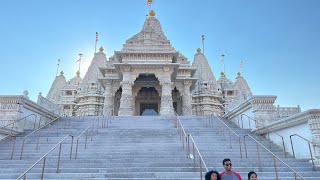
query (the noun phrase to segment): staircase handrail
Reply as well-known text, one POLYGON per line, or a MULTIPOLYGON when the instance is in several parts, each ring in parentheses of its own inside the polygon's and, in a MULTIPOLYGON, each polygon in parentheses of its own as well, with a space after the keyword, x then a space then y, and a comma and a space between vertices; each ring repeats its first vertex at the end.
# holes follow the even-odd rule
MULTIPOLYGON (((39 131, 43 128, 47 126, 48 125, 52 125, 50 124, 57 120, 59 121, 59 119, 64 115, 58 115, 60 116, 56 118, 44 125, 43 125, 37 129, 23 137, 21 138, 23 138, 23 142, 21 147, 20 160, 22 159, 24 145, 26 138, 27 138, 31 135, 39 131)), ((14 152, 14 148, 13 146, 13 150, 14 152)), ((12 153, 13 155, 13 152, 12 153)))
POLYGON ((296 180, 297 180, 296 174, 297 175, 304 180, 306 179, 302 176, 287 164, 276 155, 263 145, 249 134, 248 134, 244 136, 244 140, 246 156, 247 159, 247 151, 245 137, 249 137, 254 141, 256 142, 256 146, 257 150, 259 164, 260 170, 262 169, 260 157, 258 145, 259 145, 263 148, 273 156, 275 172, 276 174, 276 180, 278 180, 278 173, 276 165, 276 159, 277 159, 288 168, 294 173, 295 179, 296 180))
MULTIPOLYGON (((191 139, 193 146, 193 151, 194 169, 195 172, 196 168, 195 151, 196 148, 198 154, 200 158, 199 163, 200 161, 200 179, 202 180, 202 164, 203 164, 206 170, 207 173, 208 171, 208 169, 206 164, 200 152, 197 147, 195 142, 191 134, 190 133, 187 135, 182 124, 180 119, 177 113, 175 111, 175 114, 178 131, 180 135, 180 140, 185 139, 181 137, 184 135, 186 142, 186 150, 188 160, 190 157, 190 139, 191 139)), ((184 142, 183 144, 183 149, 184 147, 184 142)))
MULTIPOLYGON (((86 133, 85 148, 86 150, 87 143, 88 131, 91 127, 92 125, 92 131, 91 142, 92 140, 93 132, 94 124, 98 121, 97 129, 98 131, 99 121, 100 117, 103 116, 104 118, 104 115, 102 114, 100 115, 99 115, 97 119, 93 120, 82 132, 78 135, 76 139, 77 139, 76 144, 75 155, 74 159, 77 159, 78 150, 78 146, 80 137, 84 134, 85 131, 86 133)), ((103 125, 102 126, 103 128, 103 125)))
MULTIPOLYGON (((201 160, 206 170, 207 173, 208 171, 208 169, 206 164, 196 144, 191 134, 190 132, 188 135, 189 139, 191 139, 191 142, 192 140, 194 146, 193 147, 193 152, 195 148, 199 156, 200 160, 200 172, 202 172, 201 169, 201 160)), ((195 166, 195 157, 193 153, 194 164, 195 166)), ((188 142, 190 142, 189 140, 188 142)), ((190 146, 189 147, 190 149, 190 146)), ((201 176, 202 178, 202 175, 201 176)))
POLYGON ((59 171, 60 159, 61 155, 62 143, 69 137, 71 137, 70 155, 69 159, 70 158, 71 160, 72 154, 73 140, 73 136, 71 135, 67 135, 44 155, 32 165, 24 172, 17 178, 17 180, 21 179, 23 176, 23 179, 26 179, 26 174, 42 160, 43 160, 43 165, 42 169, 41 180, 43 179, 44 175, 45 164, 46 158, 54 149, 60 145, 59 149, 58 160, 57 168, 56 173, 60 172, 59 171))
POLYGON ((242 158, 242 153, 241 140, 239 135, 226 124, 215 114, 210 116, 215 116, 221 123, 229 129, 229 139, 230 148, 232 149, 231 137, 231 133, 230 132, 232 132, 236 137, 237 135, 239 145, 239 149, 241 160, 242 158))
MULTIPOLYGON (((0 127, 0 129, 2 129, 8 126, 13 124, 11 131, 13 130, 14 126, 15 123, 21 121, 22 120, 26 120, 26 118, 31 116, 35 116, 35 117, 34 121, 35 120, 33 129, 34 128, 35 130, 36 119, 37 121, 37 115, 35 114, 31 114, 29 115, 28 115, 24 117, 17 120, 14 120, 14 121, 10 123, 0 127)), ((25 127, 25 122, 24 125, 25 127)), ((7 130, 6 128, 5 130, 7 130)))
MULTIPOLYGON (((273 133, 280 137, 282 141, 282 144, 285 157, 287 158, 286 148, 285 145, 284 141, 284 137, 276 132, 267 130, 268 133, 267 133, 269 141, 269 146, 271 150, 271 142, 269 134, 272 133, 273 133)), ((258 133, 259 131, 258 135, 260 136, 260 127, 261 126, 264 127, 266 127, 258 121, 250 117, 246 114, 241 114, 242 129, 243 127, 243 118, 242 120, 243 115, 247 117, 252 120, 259 125, 260 125, 260 126, 258 126, 258 133)), ((249 120, 249 126, 251 130, 250 122, 249 120)))
POLYGON ((293 134, 291 135, 290 136, 290 141, 293 154, 294 159, 295 157, 294 149, 292 139, 293 136, 296 136, 302 139, 303 140, 304 140, 308 142, 309 152, 310 150, 310 156, 312 163, 313 169, 312 167, 313 171, 316 171, 316 167, 315 166, 313 157, 311 148, 310 144, 317 145, 315 144, 303 137, 297 134, 293 134))

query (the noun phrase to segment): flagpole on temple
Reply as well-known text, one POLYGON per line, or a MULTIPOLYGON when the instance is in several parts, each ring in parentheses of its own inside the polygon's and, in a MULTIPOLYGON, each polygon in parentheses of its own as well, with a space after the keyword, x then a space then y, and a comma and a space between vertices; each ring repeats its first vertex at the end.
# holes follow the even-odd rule
POLYGON ((96 54, 96 50, 98 39, 98 32, 96 32, 95 46, 95 52, 96 54))
POLYGON ((202 47, 203 51, 203 55, 205 50, 204 47, 204 43, 205 37, 206 36, 202 35, 202 41, 203 49, 202 47))
POLYGON ((240 63, 240 71, 243 77, 243 60, 241 60, 240 63))
POLYGON ((221 60, 223 64, 223 71, 225 75, 225 69, 224 56, 225 56, 222 52, 221 59, 221 60))
POLYGON ((60 63, 60 59, 58 59, 57 67, 56 76, 58 75, 58 71, 60 63))
POLYGON ((79 62, 79 67, 78 71, 80 72, 80 69, 81 59, 83 55, 82 53, 79 53, 79 58, 77 62, 79 62))

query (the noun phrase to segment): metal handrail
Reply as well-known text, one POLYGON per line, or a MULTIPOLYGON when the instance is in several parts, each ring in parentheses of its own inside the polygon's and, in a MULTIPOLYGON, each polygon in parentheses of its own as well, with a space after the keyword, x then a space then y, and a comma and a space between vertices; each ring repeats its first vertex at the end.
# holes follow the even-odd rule
POLYGON ((182 141, 183 150, 185 146, 186 148, 186 152, 187 158, 189 158, 189 154, 190 154, 187 148, 188 141, 186 132, 185 131, 184 127, 183 127, 180 119, 177 113, 175 113, 176 121, 175 120, 175 125, 178 130, 178 132, 180 136, 180 140, 182 140, 182 141), (185 139, 185 143, 184 141, 185 139))
POLYGON ((298 173, 276 155, 263 145, 254 138, 249 134, 248 134, 244 136, 244 141, 246 153, 246 159, 247 157, 247 151, 245 137, 249 137, 256 142, 257 153, 259 162, 260 171, 262 171, 262 169, 260 157, 258 145, 260 145, 262 147, 273 156, 275 172, 276 174, 276 180, 278 180, 278 173, 276 163, 276 159, 277 159, 282 163, 294 173, 295 180, 297 180, 297 175, 304 180, 306 179, 298 173))
POLYGON ((313 144, 314 145, 312 142, 301 136, 297 134, 293 134, 291 135, 290 136, 291 147, 292 149, 294 159, 295 157, 294 149, 293 146, 292 137, 295 136, 299 137, 304 140, 308 142, 309 152, 310 150, 310 155, 313 167, 313 169, 312 167, 313 171, 316 171, 316 167, 315 166, 313 157, 311 148, 310 144, 313 144))
MULTIPOLYGON (((273 131, 269 132, 271 131, 267 130, 268 133, 267 133, 269 141, 269 145, 270 149, 272 149, 271 142, 269 134, 272 133, 273 133, 280 137, 282 141, 282 145, 283 147, 285 158, 287 158, 286 147, 285 148, 284 138, 283 136, 273 131)), ((242 120, 243 115, 244 115, 250 119, 252 120, 259 125, 261 125, 263 127, 265 126, 256 120, 252 118, 245 114, 241 114, 242 129, 243 127, 243 118, 242 120)), ((258 133, 259 131, 258 135, 260 136, 260 126, 258 126, 258 133)), ((250 122, 249 120, 249 126, 251 130, 250 122)))
MULTIPOLYGON (((177 125, 178 131, 180 135, 180 140, 184 139, 184 138, 185 136, 186 148, 187 157, 189 160, 190 156, 190 139, 191 139, 193 146, 193 150, 194 168, 194 172, 196 169, 195 151, 195 148, 198 154, 200 159, 199 158, 200 166, 199 164, 200 170, 200 179, 202 180, 202 166, 203 164, 207 173, 208 171, 208 169, 206 164, 200 152, 197 147, 195 142, 191 134, 190 133, 187 135, 182 124, 180 119, 177 113, 175 113, 176 120, 175 122, 177 125), (182 137, 183 135, 184 137, 182 137)), ((184 141, 183 143, 183 149, 184 147, 184 141)))
POLYGON ((216 115, 214 114, 215 115, 211 115, 211 117, 214 116, 224 125, 229 129, 229 141, 230 147, 232 150, 231 136, 231 132, 235 135, 237 136, 239 145, 239 149, 241 160, 242 158, 242 153, 241 140, 239 135, 226 124, 216 115))
POLYGON ((70 154, 70 158, 69 156, 70 160, 72 156, 73 138, 73 136, 71 135, 67 135, 58 143, 52 148, 43 156, 37 161, 32 165, 24 172, 17 178, 17 180, 21 179, 23 177, 24 180, 26 179, 26 174, 42 160, 43 160, 43 164, 41 177, 40 179, 42 180, 44 177, 44 173, 46 158, 59 144, 60 146, 59 148, 58 161, 56 173, 60 172, 59 171, 60 161, 61 154, 62 144, 68 137, 71 137, 72 139, 71 138, 70 154))
POLYGON ((188 148, 190 152, 190 139, 191 139, 193 147, 193 152, 194 168, 194 172, 196 169, 196 165, 195 150, 197 151, 199 158, 199 162, 200 164, 199 163, 200 170, 199 168, 200 175, 200 179, 202 180, 203 175, 202 174, 202 163, 207 173, 208 171, 208 169, 206 164, 199 150, 198 149, 198 148, 191 134, 189 133, 187 137, 188 137, 188 148))
MULTIPOLYGON (((57 120, 59 121, 60 117, 62 117, 62 115, 60 115, 60 116, 56 118, 44 125, 40 127, 34 131, 23 137, 23 142, 21 147, 20 158, 21 161, 23 153, 24 145, 26 138, 35 133, 39 131, 43 128, 49 125, 50 128, 51 123, 57 120)), ((13 146, 13 150, 14 152, 14 148, 13 146)))
MULTIPOLYGON (((24 117, 17 120, 14 120, 14 121, 10 123, 0 127, 0 129, 2 129, 8 126, 13 124, 13 126, 12 126, 10 134, 12 133, 14 126, 15 123, 21 121, 21 120, 25 120, 26 121, 26 118, 31 116, 35 116, 35 120, 34 118, 35 121, 33 129, 35 129, 36 119, 37 121, 37 115, 35 114, 31 114, 29 115, 24 117)), ((25 126, 25 124, 27 122, 24 122, 24 125, 23 130, 25 126)))
MULTIPOLYGON (((75 156, 74 159, 77 159, 78 149, 79 140, 82 135, 86 132, 85 147, 86 150, 87 144, 88 132, 91 127, 92 127, 91 141, 92 141, 93 133, 94 125, 97 121, 98 122, 97 129, 98 132, 99 122, 99 120, 101 116, 105 117, 103 116, 105 115, 102 115, 98 116, 98 118, 92 121, 77 137, 76 146, 75 152, 75 156)), ((102 123, 102 128, 105 127, 102 123)))

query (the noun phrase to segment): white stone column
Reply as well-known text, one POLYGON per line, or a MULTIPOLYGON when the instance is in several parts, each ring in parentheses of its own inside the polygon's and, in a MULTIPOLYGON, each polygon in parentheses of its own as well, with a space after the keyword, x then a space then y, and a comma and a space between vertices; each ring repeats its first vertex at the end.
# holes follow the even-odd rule
POLYGON ((104 106, 103 113, 105 116, 109 116, 113 115, 114 102, 114 98, 113 89, 112 83, 109 83, 105 84, 105 93, 104 106))
POLYGON ((315 161, 316 166, 320 166, 320 113, 318 112, 311 112, 308 119, 309 119, 308 122, 310 129, 312 133, 312 141, 314 145, 314 149, 315 151, 313 155, 314 155, 315 161))
POLYGON ((191 81, 184 81, 183 94, 181 95, 183 95, 182 99, 183 103, 182 112, 183 110, 183 115, 192 115, 192 107, 191 102, 192 104, 192 99, 190 91, 191 81))
POLYGON ((162 86, 161 103, 160 114, 162 116, 170 115, 174 114, 173 106, 172 93, 172 83, 170 79, 168 81, 168 79, 161 82, 160 81, 160 85, 162 86))
POLYGON ((118 115, 121 116, 129 116, 133 115, 132 102, 133 101, 132 94, 132 87, 133 83, 129 80, 125 79, 121 82, 122 90, 122 92, 120 102, 120 106, 118 115))

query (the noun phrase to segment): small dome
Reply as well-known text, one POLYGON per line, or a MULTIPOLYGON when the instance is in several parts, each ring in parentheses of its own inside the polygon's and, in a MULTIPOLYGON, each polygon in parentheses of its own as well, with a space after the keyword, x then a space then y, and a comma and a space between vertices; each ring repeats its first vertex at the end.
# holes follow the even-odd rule
POLYGON ((154 10, 151 10, 149 13, 150 16, 153 17, 155 16, 155 14, 154 10))

